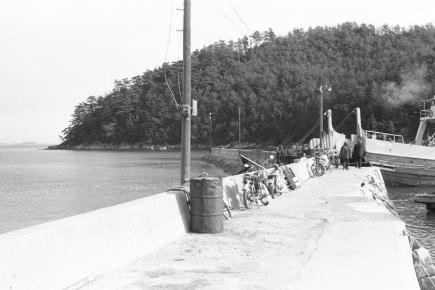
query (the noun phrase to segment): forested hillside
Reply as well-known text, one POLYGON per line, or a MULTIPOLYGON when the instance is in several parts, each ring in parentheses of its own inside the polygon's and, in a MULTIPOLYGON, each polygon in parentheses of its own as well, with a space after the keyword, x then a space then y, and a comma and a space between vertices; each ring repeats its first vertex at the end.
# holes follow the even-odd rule
MULTIPOLYGON (((223 144, 238 141, 238 105, 241 109, 242 141, 276 145, 284 143, 288 145, 299 140, 317 121, 319 105, 319 84, 328 84, 333 90, 324 94, 324 109, 333 109, 334 125, 338 124, 357 106, 361 107, 363 128, 402 134, 408 139, 412 139, 418 125, 418 100, 432 97, 435 92, 435 29, 432 25, 420 26, 405 29, 385 26, 377 29, 370 25, 358 25, 354 23, 347 23, 334 27, 317 27, 306 30, 295 30, 287 35, 278 37, 270 30, 263 33, 257 32, 236 42, 218 42, 192 53, 192 97, 198 100, 198 117, 192 117, 192 143, 208 144, 208 116, 211 111, 213 118, 213 144, 223 144)), ((141 75, 115 82, 115 88, 105 96, 91 97, 76 106, 69 126, 62 133, 64 146, 99 142, 113 144, 142 142, 146 144, 180 144, 181 120, 165 80, 164 70, 179 104, 182 73, 182 62, 177 62, 147 71, 141 75)), ((338 131, 349 134, 355 131, 354 117, 347 119, 338 131)))

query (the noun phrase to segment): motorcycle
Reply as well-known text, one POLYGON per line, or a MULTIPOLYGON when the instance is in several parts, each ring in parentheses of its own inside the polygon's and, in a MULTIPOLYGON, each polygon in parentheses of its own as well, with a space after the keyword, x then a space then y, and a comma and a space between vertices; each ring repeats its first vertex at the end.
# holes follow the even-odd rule
POLYGON ((265 178, 263 172, 257 172, 253 174, 245 174, 243 178, 243 187, 242 189, 243 203, 246 209, 251 209, 254 203, 259 207, 258 201, 260 201, 263 205, 268 206, 269 202, 268 198, 269 192, 265 184, 265 178))

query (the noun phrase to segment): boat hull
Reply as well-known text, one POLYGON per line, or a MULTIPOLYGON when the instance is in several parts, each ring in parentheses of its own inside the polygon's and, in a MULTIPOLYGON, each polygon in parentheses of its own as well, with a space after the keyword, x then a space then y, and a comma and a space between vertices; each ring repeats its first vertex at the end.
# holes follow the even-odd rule
POLYGON ((404 171, 396 170, 399 168, 391 168, 381 167, 380 169, 386 184, 394 186, 407 186, 426 187, 435 186, 435 174, 430 173, 419 170, 415 170, 415 172, 404 171))
POLYGON ((408 144, 398 143, 380 140, 376 140, 365 138, 366 154, 366 161, 375 166, 380 166, 385 182, 390 185, 417 186, 435 186, 435 147, 430 147, 408 144))
POLYGON ((435 161, 434 159, 403 156, 381 153, 375 153, 367 151, 366 154, 366 160, 374 165, 383 164, 389 165, 400 164, 405 164, 413 166, 419 166, 427 168, 435 168, 435 161))

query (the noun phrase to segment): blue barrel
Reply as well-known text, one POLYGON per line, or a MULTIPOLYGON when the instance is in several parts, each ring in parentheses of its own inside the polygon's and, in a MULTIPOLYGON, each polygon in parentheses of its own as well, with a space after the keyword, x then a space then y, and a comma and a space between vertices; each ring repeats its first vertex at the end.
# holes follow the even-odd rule
POLYGON ((190 195, 191 217, 190 230, 194 233, 219 233, 223 231, 223 210, 224 206, 223 199, 222 181, 218 178, 207 177, 203 178, 190 179, 190 195))

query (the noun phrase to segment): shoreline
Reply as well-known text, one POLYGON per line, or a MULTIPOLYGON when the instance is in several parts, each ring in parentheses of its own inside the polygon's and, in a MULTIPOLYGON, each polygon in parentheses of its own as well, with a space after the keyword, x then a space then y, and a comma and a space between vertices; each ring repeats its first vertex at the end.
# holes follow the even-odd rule
MULTIPOLYGON (((164 151, 181 151, 181 145, 148 145, 140 143, 126 144, 128 143, 116 144, 112 144, 96 143, 94 144, 84 144, 68 146, 61 145, 54 145, 44 148, 44 150, 72 150, 95 151, 157 151, 155 152, 164 151)), ((200 144, 195 144, 191 146, 191 149, 196 150, 209 150, 208 146, 200 144)))

